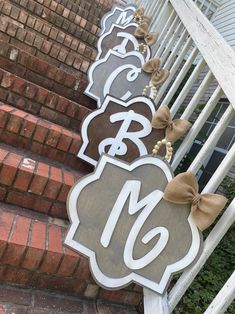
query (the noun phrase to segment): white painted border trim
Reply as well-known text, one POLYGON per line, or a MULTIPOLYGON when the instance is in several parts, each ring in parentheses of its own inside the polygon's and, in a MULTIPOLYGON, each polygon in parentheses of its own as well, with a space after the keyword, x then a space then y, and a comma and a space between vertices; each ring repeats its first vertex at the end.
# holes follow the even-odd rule
MULTIPOLYGON (((96 61, 99 60, 100 57, 102 53, 103 52, 101 48, 102 42, 106 37, 110 35, 115 27, 117 27, 121 30, 125 30, 123 31, 127 30, 125 29, 131 26, 138 27, 138 24, 136 23, 131 23, 125 26, 120 25, 116 24, 113 24, 108 32, 105 33, 98 39, 97 46, 98 53, 97 54, 96 61)), ((148 61, 151 57, 151 51, 149 47, 150 46, 147 46, 147 50, 146 61, 148 61)), ((128 33, 126 33, 127 35, 132 36, 135 41, 135 46, 137 49, 138 45, 138 40, 132 35, 128 33)), ((112 48, 111 50, 113 50, 112 48)))
MULTIPOLYGON (((122 59, 124 59, 130 56, 134 56, 138 57, 140 61, 142 66, 144 65, 145 61, 144 57, 141 53, 136 51, 130 52, 124 55, 118 53, 118 52, 111 50, 109 50, 105 57, 102 59, 95 61, 90 67, 88 71, 88 79, 89 83, 86 89, 85 88, 84 94, 88 96, 97 101, 97 106, 98 108, 101 107, 101 103, 100 98, 91 92, 90 91, 91 88, 94 82, 93 77, 93 73, 97 66, 98 66, 101 64, 106 62, 110 56, 110 55, 114 55, 122 59)), ((116 68, 116 72, 118 69, 119 68, 116 68)), ((127 66, 129 65, 127 64, 126 64, 127 66)))
POLYGON ((146 104, 150 109, 152 113, 153 116, 155 112, 155 107, 153 101, 148 98, 141 96, 133 98, 130 100, 126 102, 109 95, 107 95, 101 107, 98 109, 90 113, 85 119, 82 124, 81 131, 81 135, 83 142, 83 143, 79 151, 77 156, 82 159, 91 164, 95 166, 97 163, 97 161, 91 158, 85 154, 85 151, 89 143, 89 141, 87 131, 89 125, 92 120, 97 116, 103 113, 106 109, 110 102, 112 101, 124 107, 127 107, 137 102, 141 102, 146 104))
POLYGON ((99 36, 103 35, 106 31, 106 25, 105 25, 108 18, 115 14, 116 11, 120 11, 120 14, 126 11, 131 10, 133 11, 133 14, 136 10, 136 5, 134 4, 129 4, 128 6, 123 8, 124 7, 117 6, 117 5, 112 7, 112 10, 101 19, 101 31, 99 35, 99 36))
POLYGON ((72 240, 80 223, 77 211, 77 200, 82 190, 90 183, 100 178, 107 163, 109 163, 126 170, 131 171, 140 166, 148 164, 157 166, 163 170, 167 178, 168 182, 172 179, 172 174, 170 169, 165 162, 160 159, 148 156, 138 159, 131 164, 126 163, 104 154, 101 157, 93 174, 87 176, 74 185, 69 195, 67 203, 68 214, 72 224, 67 235, 64 243, 68 246, 90 258, 90 267, 96 279, 101 286, 112 289, 119 289, 119 288, 129 284, 133 281, 160 294, 164 293, 167 284, 172 274, 179 271, 192 263, 197 256, 200 248, 201 240, 200 234, 196 226, 192 220, 191 214, 188 219, 192 234, 192 244, 186 256, 179 261, 167 266, 165 271, 159 283, 154 282, 139 275, 132 272, 128 275, 119 279, 115 278, 111 278, 103 274, 99 268, 96 259, 96 253, 74 240, 72 240))

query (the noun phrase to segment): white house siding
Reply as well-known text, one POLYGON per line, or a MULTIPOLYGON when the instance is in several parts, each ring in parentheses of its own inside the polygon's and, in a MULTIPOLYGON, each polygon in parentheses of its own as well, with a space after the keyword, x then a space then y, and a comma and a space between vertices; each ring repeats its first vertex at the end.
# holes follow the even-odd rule
MULTIPOLYGON (((235 0, 223 0, 225 1, 221 1, 221 5, 218 7, 211 20, 211 21, 215 27, 221 34, 224 38, 231 46, 234 50, 235 52, 235 0)), ((205 68, 206 71, 203 71, 199 76, 198 80, 194 85, 188 95, 187 99, 185 101, 186 104, 190 101, 199 85, 202 81, 208 70, 208 69, 205 68)), ((203 103, 207 102, 213 91, 216 87, 216 85, 211 84, 211 85, 201 101, 203 103)), ((197 63, 199 59, 197 57, 196 62, 197 63)), ((221 49, 223 48, 222 46, 221 49)))
POLYGON ((221 34, 224 38, 232 47, 235 51, 235 0, 226 0, 223 5, 218 8, 212 20, 212 23, 221 34))

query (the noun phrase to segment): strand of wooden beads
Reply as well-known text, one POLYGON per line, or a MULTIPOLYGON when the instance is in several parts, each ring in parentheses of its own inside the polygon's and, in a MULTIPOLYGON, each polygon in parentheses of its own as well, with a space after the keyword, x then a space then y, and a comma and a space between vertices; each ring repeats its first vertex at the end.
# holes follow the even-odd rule
POLYGON ((162 145, 166 145, 166 154, 164 158, 167 160, 170 160, 172 156, 173 152, 173 150, 171 142, 169 142, 165 139, 162 140, 157 142, 156 146, 155 144, 153 151, 152 149, 152 154, 155 155, 157 155, 158 152, 162 146, 162 145))
POLYGON ((141 24, 143 20, 143 17, 141 15, 137 15, 134 17, 134 21, 138 23, 139 24, 141 24))
POLYGON ((140 43, 137 48, 136 50, 141 52, 143 55, 146 51, 147 53, 147 48, 148 46, 146 44, 142 43, 140 43))
POLYGON ((148 89, 149 91, 150 89, 150 93, 149 97, 150 97, 154 100, 156 98, 157 92, 157 88, 154 86, 150 84, 151 85, 146 85, 143 90, 142 94, 143 96, 147 96, 148 89))

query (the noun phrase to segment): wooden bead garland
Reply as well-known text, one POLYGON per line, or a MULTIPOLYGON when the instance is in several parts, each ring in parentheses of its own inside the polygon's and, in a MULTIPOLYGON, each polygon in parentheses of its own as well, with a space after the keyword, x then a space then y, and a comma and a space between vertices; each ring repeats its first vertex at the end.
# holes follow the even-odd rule
POLYGON ((157 88, 154 86, 150 84, 151 85, 146 85, 143 90, 142 94, 143 96, 147 96, 148 89, 149 90, 151 91, 149 97, 150 97, 154 100, 156 98, 157 94, 157 88))
POLYGON ((140 43, 137 48, 136 50, 141 52, 143 54, 147 52, 147 47, 149 46, 143 43, 140 43))
POLYGON ((140 24, 143 22, 143 16, 141 15, 137 15, 133 18, 135 22, 136 21, 139 25, 140 24))
POLYGON ((157 144, 155 145, 153 150, 152 151, 153 156, 157 155, 158 152, 162 146, 162 145, 166 145, 166 156, 165 154, 164 158, 169 161, 171 159, 173 152, 173 150, 171 142, 169 142, 165 139, 162 140, 157 142, 157 144))

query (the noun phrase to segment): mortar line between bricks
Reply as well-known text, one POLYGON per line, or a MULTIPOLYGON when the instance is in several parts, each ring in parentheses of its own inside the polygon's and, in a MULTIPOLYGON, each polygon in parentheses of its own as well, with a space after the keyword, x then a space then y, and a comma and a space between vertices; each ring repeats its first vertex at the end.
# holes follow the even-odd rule
MULTIPOLYGON (((66 234, 67 233, 66 228, 62 228, 62 237, 63 243, 62 241, 63 245, 62 244, 63 252, 63 256, 64 258, 66 248, 68 247, 64 245, 64 242, 66 234)), ((80 261, 80 257, 79 257, 77 262, 72 273, 71 272, 70 276, 73 276, 76 272, 79 266, 80 261)), ((61 262, 62 264, 62 261, 61 262)))
MULTIPOLYGON (((79 258, 77 262, 71 275, 73 277, 76 273, 78 270, 81 258, 79 254, 79 258)), ((62 228, 63 236, 63 242, 64 244, 65 237, 67 233, 67 229, 66 228, 62 228)), ((65 254, 65 249, 68 248, 67 246, 63 245, 64 252, 65 254)))
MULTIPOLYGON (((29 181, 28 188, 27 189, 27 193, 31 193, 29 192, 30 190, 30 188, 34 178, 36 174, 36 169, 38 166, 39 162, 37 161, 35 161, 35 166, 30 180, 29 181)), ((23 163, 24 159, 24 157, 22 161, 23 163)), ((20 191, 23 192, 25 191, 20 191)))
POLYGON ((20 259, 18 267, 22 267, 20 268, 24 269, 22 266, 24 260, 29 248, 28 244, 31 238, 32 232, 32 219, 30 219, 30 224, 29 229, 28 236, 25 247, 20 259))
MULTIPOLYGON (((10 112, 10 118, 8 122, 10 122, 11 118, 15 117, 14 116, 14 113, 21 112, 25 112, 22 110, 17 108, 16 110, 10 112)), ((18 132, 17 133, 19 135, 21 130, 23 126, 24 117, 19 117, 21 118, 17 117, 20 119, 19 128, 18 132)), ((7 127, 8 124, 6 124, 6 131, 11 132, 11 131, 8 130, 7 127)), ((20 166, 23 161, 23 159, 22 159, 19 165, 20 166)), ((13 132, 11 133, 13 133, 16 134, 13 132)))
MULTIPOLYGON (((54 274, 52 275, 56 275, 58 272, 62 263, 64 256, 63 241, 62 244, 63 254, 60 255, 62 255, 56 269, 54 274)), ((61 235, 62 233, 62 227, 59 226, 61 230, 61 235)))
MULTIPOLYGON (((15 174, 13 180, 12 178, 12 182, 10 186, 9 185, 9 189, 11 189, 11 191, 15 191, 14 190, 18 191, 18 189, 16 188, 14 188, 14 183, 19 173, 19 166, 22 160, 23 160, 23 156, 22 155, 18 155, 21 156, 21 160, 19 164, 17 166, 15 174)), ((13 154, 16 155, 16 154, 14 151, 13 153, 11 152, 10 151, 9 155, 13 154)), ((21 193, 23 192, 21 191, 20 191, 21 193)), ((9 192, 10 194, 10 191, 9 192)))
POLYGON ((14 217, 11 227, 11 229, 9 233, 9 235, 7 241, 7 247, 9 245, 9 241, 11 240, 13 234, 14 228, 15 230, 16 221, 19 216, 17 213, 14 217))
MULTIPOLYGON (((48 175, 46 181, 46 183, 43 190, 39 196, 41 197, 43 197, 46 187, 49 181, 50 167, 49 165, 49 170, 48 175)), ((38 196, 38 194, 31 193, 31 194, 36 195, 38 196)), ((38 169, 39 167, 39 161, 38 163, 38 169)), ((34 179, 35 177, 37 173, 35 173, 34 179)), ((46 214, 49 214, 49 210, 48 213, 46 214)), ((42 164, 44 164, 43 161, 42 164)))
MULTIPOLYGON (((8 124, 11 118, 11 112, 15 112, 17 109, 13 107, 12 108, 13 110, 9 112, 7 112, 7 118, 5 122, 5 123, 3 128, 0 129, 4 130, 8 124)), ((1 162, 4 162, 6 157, 5 157, 3 161, 1 162)), ((4 104, 1 102, 0 100, 0 104, 4 104)), ((1 109, 2 105, 1 107, 0 105, 0 111, 1 109)))
MULTIPOLYGON (((48 251, 49 241, 48 227, 48 223, 49 222, 45 223, 46 227, 45 235, 47 236, 45 236, 44 251, 41 258, 40 262, 38 264, 38 268, 37 266, 36 271, 40 271, 40 269, 44 261, 44 260, 46 257, 48 251)), ((36 277, 35 275, 34 281, 35 283, 36 277)))
MULTIPOLYGON (((30 138, 26 137, 22 135, 24 138, 28 138, 31 143, 31 146, 33 141, 33 140, 35 132, 36 132, 36 125, 37 125, 35 122, 35 126, 30 138)), ((35 173, 36 175, 36 168, 38 168, 38 163, 37 161, 33 174, 33 178, 35 173)), ((33 114, 28 113, 27 114, 25 117, 25 121, 27 121, 27 117, 33 116, 32 115, 33 114)), ((20 134, 21 134, 24 124, 23 123, 22 128, 20 134)), ((31 186, 31 182, 29 186, 29 187, 31 186)), ((37 116, 36 119, 38 119, 37 116)), ((34 117, 36 116, 33 115, 34 117)))
POLYGON ((7 239, 5 247, 0 257, 0 261, 2 259, 7 251, 8 250, 10 237, 12 236, 14 225, 15 227, 16 221, 16 216, 15 214, 12 222, 10 231, 8 237, 8 239, 7 239))
MULTIPOLYGON (((52 210, 53 205, 57 203, 55 202, 58 202, 57 198, 58 198, 62 190, 64 183, 62 175, 61 176, 62 180, 61 184, 62 183, 59 189, 55 198, 52 203, 52 205, 48 212, 48 215, 50 215, 52 210)), ((54 166, 50 166, 49 174, 50 173, 49 179, 50 177, 51 179, 51 167, 52 167, 54 166)), ((64 171, 62 170, 64 169, 58 168, 61 173, 64 171)))
MULTIPOLYGON (((36 122, 36 126, 35 130, 36 129, 38 125, 39 127, 43 125, 45 123, 43 122, 48 122, 48 123, 51 127, 52 123, 52 122, 46 120, 40 117, 39 116, 37 123, 36 122), (43 123, 41 124, 38 123, 43 123)), ((38 142, 41 143, 43 145, 44 145, 47 138, 49 134, 49 128, 46 128, 46 132, 45 137, 43 141, 44 142, 38 142)), ((37 142, 36 139, 35 141, 37 142)), ((44 129, 44 126, 43 127, 44 129)))

